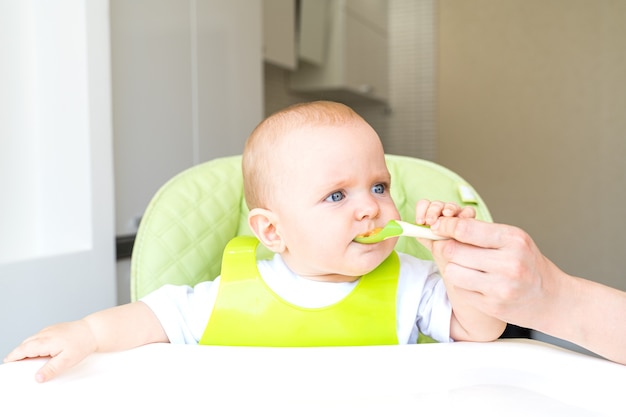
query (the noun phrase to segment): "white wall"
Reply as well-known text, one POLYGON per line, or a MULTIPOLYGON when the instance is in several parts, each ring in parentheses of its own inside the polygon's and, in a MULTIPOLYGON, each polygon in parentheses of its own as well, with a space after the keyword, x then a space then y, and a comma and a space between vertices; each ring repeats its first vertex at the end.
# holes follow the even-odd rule
POLYGON ((87 3, 79 0, 24 1, 0 2, 0 60, 0 113, 2 117, 0 128, 0 253, 0 358, 27 336, 52 323, 77 319, 96 310, 112 306, 115 302, 112 147, 110 104, 108 0, 94 0, 87 3))
POLYGON ((439 27, 438 145, 440 162, 460 172, 477 187, 489 205, 496 221, 516 224, 529 231, 546 255, 567 272, 602 282, 626 291, 626 222, 623 215, 626 202, 626 23, 626 2, 605 0, 590 1, 558 0, 543 2, 484 0, 472 1, 440 0, 439 27))

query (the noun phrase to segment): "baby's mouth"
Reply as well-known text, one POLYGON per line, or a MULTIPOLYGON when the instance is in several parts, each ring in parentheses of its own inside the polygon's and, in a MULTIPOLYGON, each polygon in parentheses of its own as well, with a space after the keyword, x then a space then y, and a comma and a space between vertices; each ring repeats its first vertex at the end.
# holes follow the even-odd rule
POLYGON ((380 232, 383 228, 381 227, 376 227, 374 228, 369 230, 363 233, 357 235, 355 238, 363 238, 368 237, 380 232))

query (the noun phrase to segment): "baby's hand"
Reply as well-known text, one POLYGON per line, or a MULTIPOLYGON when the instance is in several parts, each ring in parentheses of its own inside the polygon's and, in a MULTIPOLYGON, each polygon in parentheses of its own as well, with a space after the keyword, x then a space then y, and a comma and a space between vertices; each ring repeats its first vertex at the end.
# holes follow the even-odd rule
POLYGON ((476 212, 472 206, 461 207, 455 203, 449 202, 445 203, 440 201, 433 201, 422 199, 416 204, 416 224, 426 224, 431 226, 441 217, 475 218, 476 212))
POLYGON ((97 344, 88 323, 82 320, 72 322, 57 324, 44 329, 23 341, 20 345, 7 355, 3 362, 10 362, 28 358, 45 357, 51 357, 37 372, 34 378, 39 382, 44 382, 76 364, 97 349, 97 344))
MULTIPOLYGON (((431 226, 441 217, 475 218, 476 213, 473 207, 469 206, 461 208, 458 204, 450 202, 446 203, 439 201, 433 201, 422 199, 416 204, 416 224, 425 224, 431 226)), ((420 243, 432 252, 435 241, 424 239, 417 239, 420 243)))

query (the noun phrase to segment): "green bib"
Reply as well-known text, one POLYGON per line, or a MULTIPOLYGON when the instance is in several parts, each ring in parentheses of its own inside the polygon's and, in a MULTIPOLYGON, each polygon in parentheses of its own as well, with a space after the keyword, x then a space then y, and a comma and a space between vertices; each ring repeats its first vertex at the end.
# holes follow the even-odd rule
POLYGON ((291 347, 300 346, 335 346, 386 345, 398 343, 396 328, 396 296, 399 271, 399 256, 394 252, 375 270, 361 277, 350 294, 335 304, 320 308, 305 308, 294 305, 281 298, 268 287, 261 277, 256 264, 256 248, 259 242, 255 237, 239 236, 229 242, 224 251, 221 275, 216 302, 200 343, 206 345, 291 347))

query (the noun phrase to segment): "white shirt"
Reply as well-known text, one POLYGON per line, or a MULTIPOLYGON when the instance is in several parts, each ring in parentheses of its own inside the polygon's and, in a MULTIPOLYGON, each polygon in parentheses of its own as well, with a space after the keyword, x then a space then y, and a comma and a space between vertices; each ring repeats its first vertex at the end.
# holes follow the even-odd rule
MULTIPOLYGON (((440 342, 451 342, 450 334, 451 306, 447 297, 445 287, 434 262, 422 260, 399 252, 400 272, 398 282, 396 319, 396 327, 398 339, 401 344, 416 343, 418 330, 440 342)), ((219 277, 212 281, 201 282, 194 287, 166 285, 140 299, 151 308, 161 323, 171 343, 197 344, 203 334, 211 314, 217 293, 219 277)), ((319 308, 337 303, 349 294, 359 281, 337 283, 310 280, 294 274, 286 265, 278 253, 272 259, 258 261, 258 268, 262 278, 275 293, 290 303, 307 308, 319 308)))

